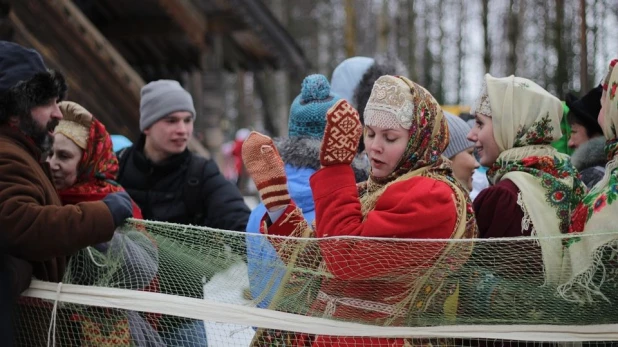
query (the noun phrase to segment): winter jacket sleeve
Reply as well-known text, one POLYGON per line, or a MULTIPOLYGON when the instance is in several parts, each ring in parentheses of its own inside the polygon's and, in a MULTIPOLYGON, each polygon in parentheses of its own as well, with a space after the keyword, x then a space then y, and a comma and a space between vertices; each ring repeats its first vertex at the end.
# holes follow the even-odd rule
POLYGON ((330 272, 336 277, 343 279, 368 279, 391 275, 399 271, 406 271, 415 266, 430 266, 446 244, 440 241, 406 242, 393 242, 374 240, 352 242, 348 239, 327 239, 334 236, 354 236, 390 238, 437 239, 449 239, 454 231, 457 214, 452 190, 447 184, 425 177, 415 177, 392 185, 384 191, 373 210, 363 219, 360 203, 352 169, 345 164, 323 168, 313 175, 310 181, 315 200, 317 233, 318 238, 328 238, 320 242, 321 253, 330 272))
POLYGON ((48 181, 46 185, 29 165, 27 160, 18 154, 6 151, 0 158, 0 172, 3 176, 0 180, 0 225, 2 229, 2 239, 11 255, 30 261, 40 261, 60 256, 68 256, 85 247, 106 241, 111 239, 114 231, 113 217, 104 202, 89 202, 63 206, 49 205, 46 201, 45 186, 51 186, 48 181))
POLYGON ((245 231, 249 217, 251 212, 245 203, 242 195, 239 190, 220 173, 217 166, 214 161, 208 160, 204 169, 204 182, 203 186, 204 210, 207 220, 210 221, 210 227, 221 229, 237 231, 245 231))

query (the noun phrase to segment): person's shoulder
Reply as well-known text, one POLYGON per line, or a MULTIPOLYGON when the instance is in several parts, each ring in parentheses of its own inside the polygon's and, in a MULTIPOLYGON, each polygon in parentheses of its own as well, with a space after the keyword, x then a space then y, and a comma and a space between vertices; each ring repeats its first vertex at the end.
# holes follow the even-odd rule
POLYGON ((517 194, 519 191, 519 189, 515 183, 509 179, 504 179, 492 186, 487 188, 487 190, 488 190, 492 189, 493 191, 513 194, 517 194))
POLYGON ((220 171, 216 162, 212 159, 193 153, 192 152, 189 164, 185 169, 188 176, 193 177, 201 181, 204 187, 210 189, 214 187, 227 187, 228 183, 233 186, 233 184, 226 179, 220 171))
POLYGON ((125 147, 124 147, 114 152, 117 157, 119 161, 129 156, 135 148, 134 145, 130 145, 125 147))
POLYGON ((431 196, 431 199, 438 199, 442 197, 452 200, 453 190, 450 185, 445 182, 434 178, 422 176, 417 176, 391 184, 387 189, 384 194, 398 196, 404 199, 416 199, 419 197, 426 197, 431 196))
POLYGON ((393 183, 390 187, 396 187, 397 189, 406 188, 410 188, 425 187, 432 188, 439 187, 437 188, 445 187, 449 187, 449 185, 442 181, 434 178, 423 176, 415 176, 410 178, 393 183))
POLYGON ((584 169, 580 171, 581 181, 590 189, 600 181, 604 177, 605 171, 605 166, 594 166, 590 167, 584 169))
POLYGON ((208 177, 213 175, 219 173, 219 169, 217 163, 211 159, 195 153, 191 153, 190 160, 190 170, 192 168, 199 169, 200 172, 202 172, 203 176, 208 177))
POLYGON ((22 162, 29 162, 36 161, 32 155, 22 146, 15 141, 5 137, 0 136, 0 158, 11 161, 22 162))
POLYGON ((6 136, 0 135, 0 145, 1 143, 0 150, 2 152, 6 152, 7 149, 12 148, 22 148, 22 147, 18 145, 17 141, 11 138, 6 136))
POLYGON ((418 223, 428 226, 431 225, 439 228, 446 233, 442 237, 449 237, 453 230, 451 225, 457 217, 457 206, 455 192, 450 184, 438 179, 422 176, 416 176, 393 184, 387 189, 379 199, 376 205, 376 210, 388 211, 390 213, 405 215, 402 220, 408 222, 412 220, 418 223))
POLYGON ((474 201, 474 206, 493 202, 493 203, 512 201, 516 201, 519 189, 515 183, 508 179, 504 179, 494 185, 487 188, 481 191, 478 195, 474 201))

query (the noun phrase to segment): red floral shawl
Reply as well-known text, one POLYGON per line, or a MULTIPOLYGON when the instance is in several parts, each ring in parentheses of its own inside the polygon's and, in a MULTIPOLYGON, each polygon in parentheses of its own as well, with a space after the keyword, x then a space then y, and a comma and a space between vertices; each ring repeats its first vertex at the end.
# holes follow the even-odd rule
POLYGON ((93 117, 92 123, 89 130, 88 144, 78 164, 78 169, 77 180, 75 184, 68 188, 58 192, 63 204, 74 204, 89 201, 97 201, 102 199, 110 193, 124 191, 124 189, 115 182, 119 169, 119 163, 114 153, 111 138, 104 125, 93 117))

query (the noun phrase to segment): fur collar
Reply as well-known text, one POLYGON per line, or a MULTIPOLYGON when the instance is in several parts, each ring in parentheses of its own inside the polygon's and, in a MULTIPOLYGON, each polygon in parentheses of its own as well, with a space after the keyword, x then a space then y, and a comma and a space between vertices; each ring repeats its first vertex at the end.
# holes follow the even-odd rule
MULTIPOLYGON (((310 168, 317 171, 321 168, 319 158, 320 152, 321 140, 308 137, 294 137, 290 138, 278 138, 274 141, 284 163, 299 168, 310 168)), ((361 182, 367 180, 369 168, 367 162, 362 159, 361 155, 357 155, 352 163, 352 167, 355 174, 356 182, 361 182)))
POLYGON ((604 147, 606 142, 604 136, 598 136, 579 146, 574 152, 571 157, 572 164, 580 171, 581 171, 587 168, 598 166, 605 166, 607 161, 604 147))

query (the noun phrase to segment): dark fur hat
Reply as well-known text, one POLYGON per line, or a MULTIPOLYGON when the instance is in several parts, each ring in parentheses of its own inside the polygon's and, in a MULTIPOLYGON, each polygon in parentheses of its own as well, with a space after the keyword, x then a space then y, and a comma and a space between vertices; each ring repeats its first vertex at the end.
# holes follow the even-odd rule
POLYGON ((0 94, 0 124, 6 124, 11 116, 24 116, 29 115, 32 108, 45 104, 54 98, 61 102, 66 96, 67 90, 67 85, 64 76, 60 73, 53 70, 37 73, 28 80, 21 81, 12 87, 0 94))
POLYGON ((43 105, 54 99, 64 99, 67 90, 67 86, 64 78, 60 73, 47 69, 41 55, 36 50, 24 47, 13 42, 5 41, 0 41, 0 124, 6 124, 11 116, 23 117, 29 115, 32 108, 43 105))

